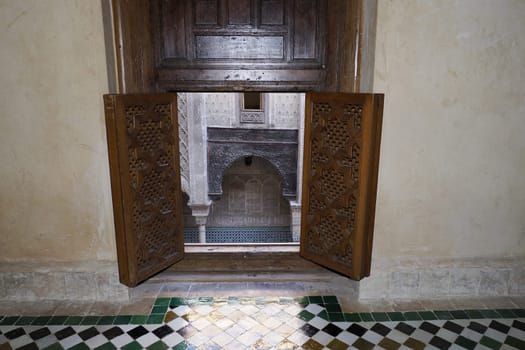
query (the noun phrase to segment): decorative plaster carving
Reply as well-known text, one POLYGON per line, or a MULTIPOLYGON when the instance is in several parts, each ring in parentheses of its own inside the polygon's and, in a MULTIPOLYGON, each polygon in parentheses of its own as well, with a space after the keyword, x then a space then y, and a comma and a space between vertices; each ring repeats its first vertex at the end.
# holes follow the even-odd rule
POLYGON ((207 126, 222 127, 230 127, 236 124, 238 110, 236 101, 238 98, 235 93, 205 93, 204 96, 205 105, 204 112, 207 126))
POLYGON ((301 104, 301 99, 303 94, 297 93, 278 93, 274 94, 269 94, 268 102, 270 123, 273 128, 284 128, 297 129, 299 126, 299 119, 302 113, 301 104))
POLYGON ((188 124, 187 101, 187 95, 184 93, 178 93, 177 96, 178 123, 179 127, 179 141, 180 163, 181 185, 183 191, 189 194, 190 190, 189 185, 189 150, 188 146, 189 142, 188 137, 188 124))
POLYGON ((265 115, 264 111, 241 111, 240 114, 240 123, 251 124, 264 124, 265 122, 265 115))
POLYGON ((296 198, 297 170, 297 130, 242 129, 208 128, 208 192, 210 196, 222 196, 222 180, 224 172, 234 161, 242 157, 253 156, 264 158, 276 167, 283 180, 283 196, 296 198))
POLYGON ((289 203, 282 195, 282 181, 277 169, 266 160, 255 157, 250 165, 246 164, 243 159, 239 159, 226 170, 223 179, 223 189, 224 193, 221 198, 213 203, 208 220, 208 226, 214 227, 285 226, 290 225, 290 214, 289 203))

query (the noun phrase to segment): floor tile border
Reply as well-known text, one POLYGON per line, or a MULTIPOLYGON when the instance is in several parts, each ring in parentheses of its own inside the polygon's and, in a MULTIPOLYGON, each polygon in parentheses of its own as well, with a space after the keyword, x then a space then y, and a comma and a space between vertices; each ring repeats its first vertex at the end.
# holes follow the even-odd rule
POLYGON ((343 311, 336 296, 330 296, 280 297, 195 297, 190 298, 176 297, 159 297, 154 302, 150 313, 141 315, 107 315, 85 316, 68 315, 44 316, 0 316, 0 326, 13 325, 36 325, 40 326, 61 325, 115 325, 138 324, 162 324, 168 311, 172 308, 183 305, 208 305, 220 303, 229 304, 244 304, 263 305, 271 303, 286 304, 299 304, 304 308, 311 304, 317 304, 325 309, 315 316, 304 309, 296 316, 306 321, 316 316, 330 322, 374 322, 407 321, 453 320, 470 319, 504 319, 525 318, 525 309, 515 308, 481 309, 408 311, 400 312, 352 312, 348 313, 343 311))

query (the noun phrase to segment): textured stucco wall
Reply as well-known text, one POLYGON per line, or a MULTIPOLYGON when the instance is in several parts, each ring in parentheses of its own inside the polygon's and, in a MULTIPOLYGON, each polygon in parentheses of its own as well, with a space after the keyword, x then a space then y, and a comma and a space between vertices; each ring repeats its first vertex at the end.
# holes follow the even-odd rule
POLYGON ((44 265, 48 261, 96 261, 116 259, 102 96, 108 90, 101 5, 101 1, 69 0, 4 1, 0 2, 0 129, 0 231, 0 262, 17 261, 37 261, 44 265))
POLYGON ((241 93, 192 93, 202 97, 205 105, 204 112, 206 116, 207 127, 241 128, 245 128, 292 129, 298 129, 300 125, 299 119, 305 117, 301 103, 305 96, 300 93, 264 93, 263 96, 264 123, 241 123, 241 117, 240 119, 242 95, 241 93))
POLYGON ((525 2, 517 0, 397 1, 379 0, 378 11, 374 91, 385 93, 384 117, 374 251, 374 259, 418 258, 525 257, 525 69, 525 2))

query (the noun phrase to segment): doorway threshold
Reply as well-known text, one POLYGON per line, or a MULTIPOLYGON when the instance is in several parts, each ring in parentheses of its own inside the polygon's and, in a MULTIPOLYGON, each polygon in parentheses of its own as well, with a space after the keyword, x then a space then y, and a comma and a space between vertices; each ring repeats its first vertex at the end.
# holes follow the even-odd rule
POLYGON ((277 253, 286 252, 299 253, 300 245, 297 241, 292 243, 185 243, 185 253, 260 253, 258 252, 270 253, 274 252, 277 253))

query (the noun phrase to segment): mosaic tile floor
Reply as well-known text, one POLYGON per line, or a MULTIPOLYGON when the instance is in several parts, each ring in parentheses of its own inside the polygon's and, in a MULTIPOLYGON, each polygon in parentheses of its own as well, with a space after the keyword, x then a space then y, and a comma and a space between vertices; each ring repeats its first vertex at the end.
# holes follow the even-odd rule
POLYGON ((525 309, 500 309, 400 312, 343 313, 335 296, 314 296, 297 298, 157 298, 149 315, 88 316, 0 316, 0 349, 228 349, 389 349, 525 349, 525 309))

